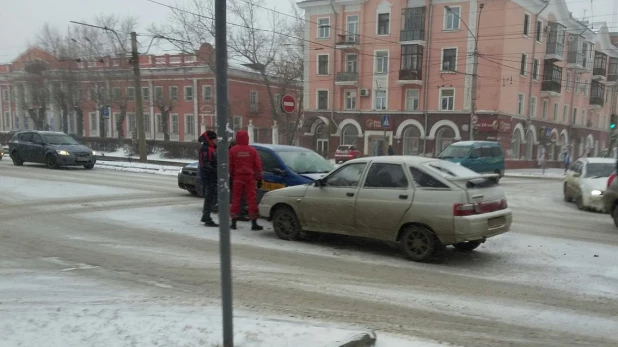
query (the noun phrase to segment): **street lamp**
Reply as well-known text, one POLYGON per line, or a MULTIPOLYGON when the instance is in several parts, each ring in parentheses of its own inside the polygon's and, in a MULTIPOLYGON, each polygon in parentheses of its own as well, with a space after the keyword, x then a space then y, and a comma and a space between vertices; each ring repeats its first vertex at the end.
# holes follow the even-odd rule
POLYGON ((476 27, 476 34, 474 34, 465 22, 461 18, 458 13, 454 12, 449 6, 445 6, 446 10, 458 18, 466 28, 475 40, 474 52, 474 56, 472 78, 471 103, 471 111, 469 125, 469 139, 473 141, 474 135, 474 119, 476 116, 476 100, 477 96, 478 70, 478 58, 479 54, 478 49, 478 34, 480 25, 480 21, 482 10, 484 7, 484 2, 479 5, 478 17, 476 27))

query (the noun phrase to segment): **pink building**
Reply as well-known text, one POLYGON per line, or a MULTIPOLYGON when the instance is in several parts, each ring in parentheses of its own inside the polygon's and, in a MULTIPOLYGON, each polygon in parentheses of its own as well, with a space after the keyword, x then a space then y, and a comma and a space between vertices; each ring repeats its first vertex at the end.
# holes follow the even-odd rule
MULTIPOLYGON (((34 60, 46 63, 46 82, 50 89, 64 84, 70 74, 78 85, 77 103, 83 111, 82 135, 88 137, 132 137, 137 128, 135 116, 135 97, 137 92, 142 92, 144 108, 146 139, 164 140, 164 119, 161 109, 171 107, 167 127, 171 141, 196 141, 202 132, 215 127, 216 98, 215 93, 215 75, 205 62, 213 53, 212 46, 206 44, 194 55, 140 56, 141 91, 135 90, 132 78, 132 71, 127 58, 102 58, 91 61, 65 61, 37 48, 31 49, 21 55, 10 64, 0 66, 0 130, 34 129, 34 125, 25 109, 29 104, 21 106, 20 101, 25 99, 19 95, 25 90, 19 87, 27 81, 25 67, 34 60), (127 114, 125 120, 121 119, 121 108, 126 108, 127 114)), ((249 130, 251 142, 278 143, 284 140, 285 127, 274 122, 268 92, 259 74, 241 66, 229 68, 230 128, 234 131, 242 129, 249 130)), ((47 124, 51 129, 62 130, 62 114, 60 106, 51 96, 48 101, 47 124)), ((67 122, 67 133, 78 134, 79 121, 77 112, 70 110, 67 122)), ((297 86, 276 86, 275 80, 274 97, 278 101, 285 94, 297 95, 297 86)))
POLYGON ((383 154, 390 143, 398 154, 433 156, 452 142, 471 139, 499 141, 507 152, 510 168, 536 166, 544 144, 547 144, 547 159, 557 166, 563 152, 570 148, 574 157, 597 154, 610 145, 608 134, 610 114, 616 113, 618 66, 618 48, 612 44, 612 35, 604 24, 587 25, 572 18, 563 0, 518 0, 507 2, 488 1, 414 0, 403 1, 383 0, 309 0, 300 3, 308 22, 305 36, 310 43, 305 47, 305 118, 300 143, 330 157, 339 144, 356 144, 365 156, 383 154), (479 52, 476 79, 474 74, 476 44, 479 52))

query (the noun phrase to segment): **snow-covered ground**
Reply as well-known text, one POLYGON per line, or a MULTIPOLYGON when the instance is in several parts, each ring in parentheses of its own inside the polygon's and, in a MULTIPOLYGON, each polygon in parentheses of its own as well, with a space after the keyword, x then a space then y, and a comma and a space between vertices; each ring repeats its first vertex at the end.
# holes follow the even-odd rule
MULTIPOLYGON (((154 153, 147 156, 148 160, 164 161, 177 162, 182 162, 189 163, 197 161, 197 158, 181 158, 175 159, 165 158, 162 153, 154 153)), ((139 161, 139 155, 134 155, 130 156, 126 153, 124 149, 122 149, 112 152, 97 152, 100 156, 116 157, 131 158, 139 161)))
POLYGON ((547 168, 544 172, 541 168, 535 169, 510 169, 505 171, 505 177, 516 177, 523 178, 528 177, 539 178, 560 179, 564 179, 565 175, 564 169, 556 168, 547 168))
POLYGON ((176 176, 179 172, 181 168, 180 166, 166 165, 162 165, 134 162, 110 161, 98 160, 96 166, 98 168, 106 169, 129 172, 138 173, 148 173, 172 176, 176 176))

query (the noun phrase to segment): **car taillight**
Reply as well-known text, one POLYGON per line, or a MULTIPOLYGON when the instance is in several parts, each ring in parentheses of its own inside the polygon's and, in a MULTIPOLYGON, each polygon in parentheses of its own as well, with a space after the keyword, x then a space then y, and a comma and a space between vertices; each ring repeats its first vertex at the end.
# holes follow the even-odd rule
POLYGON ((607 183, 607 187, 608 189, 614 179, 618 176, 617 175, 616 173, 612 173, 609 177, 607 183))
POLYGON ((493 212, 505 209, 509 206, 506 199, 502 199, 499 201, 485 202, 470 204, 454 204, 453 212, 454 216, 468 216, 473 215, 493 212))

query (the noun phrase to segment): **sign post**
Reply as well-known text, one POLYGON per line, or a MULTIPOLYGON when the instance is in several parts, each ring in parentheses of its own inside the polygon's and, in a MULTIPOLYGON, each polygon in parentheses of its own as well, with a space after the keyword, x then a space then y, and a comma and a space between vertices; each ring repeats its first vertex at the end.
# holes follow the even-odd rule
POLYGON ((284 97, 281 100, 281 105, 282 109, 284 112, 289 114, 295 111, 296 107, 296 102, 293 96, 289 95, 282 96, 284 97))
POLYGON ((388 151, 387 139, 386 132, 389 127, 390 129, 390 115, 383 115, 381 119, 381 123, 382 127, 384 130, 384 144, 386 151, 387 153, 388 151))

